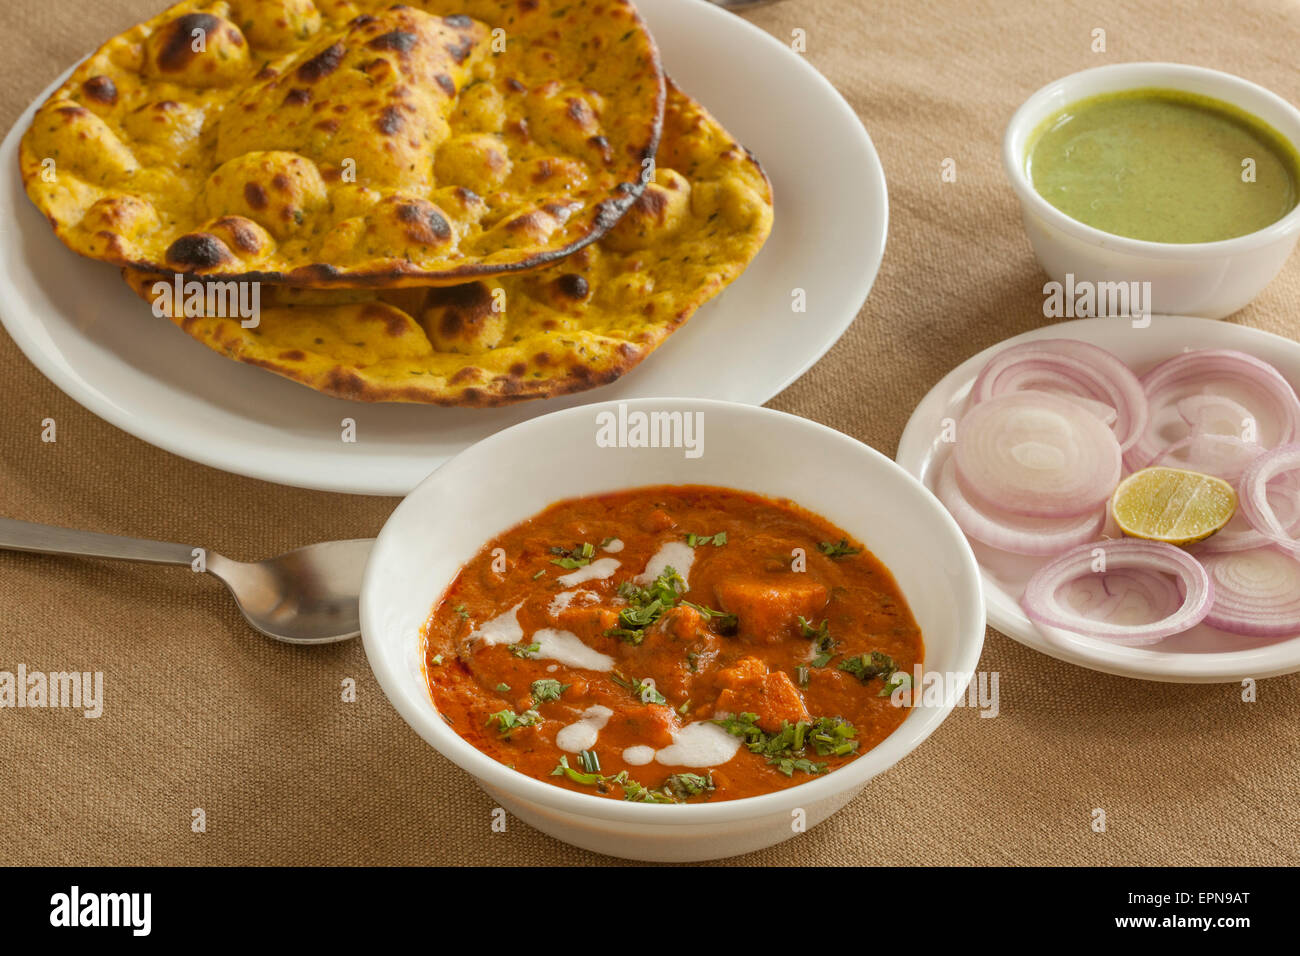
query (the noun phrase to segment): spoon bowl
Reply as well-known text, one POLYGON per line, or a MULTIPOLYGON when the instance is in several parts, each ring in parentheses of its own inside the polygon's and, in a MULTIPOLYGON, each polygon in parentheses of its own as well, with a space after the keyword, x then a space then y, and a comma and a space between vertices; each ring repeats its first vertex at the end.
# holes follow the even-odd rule
POLYGON ((317 543, 256 563, 237 562, 214 553, 209 556, 207 570, 226 583, 247 623, 262 634, 284 642, 306 644, 335 642, 357 636, 360 632, 358 603, 364 568, 374 539, 354 539, 317 543))

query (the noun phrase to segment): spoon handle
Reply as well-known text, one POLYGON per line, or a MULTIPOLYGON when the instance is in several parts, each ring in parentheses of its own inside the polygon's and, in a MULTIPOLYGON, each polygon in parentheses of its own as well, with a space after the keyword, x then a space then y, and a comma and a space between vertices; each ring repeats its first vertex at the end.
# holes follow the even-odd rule
POLYGON ((71 555, 164 564, 191 564, 194 559, 194 549, 187 545, 131 538, 22 521, 0 517, 0 549, 4 549, 51 554, 71 555))

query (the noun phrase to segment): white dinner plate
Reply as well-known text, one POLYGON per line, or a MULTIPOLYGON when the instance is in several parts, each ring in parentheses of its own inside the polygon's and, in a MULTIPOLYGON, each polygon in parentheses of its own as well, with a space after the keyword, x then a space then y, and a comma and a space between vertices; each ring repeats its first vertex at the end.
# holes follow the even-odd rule
MULTIPOLYGON (((1045 559, 1017 557, 971 542, 981 567, 989 624, 1015 640, 1051 656, 1098 671, 1142 679, 1175 682, 1231 682, 1300 671, 1300 635, 1286 639, 1242 637, 1203 624, 1148 647, 1125 647, 1054 628, 1037 626, 1026 617, 1019 603, 1027 578, 1045 559)), ((952 447, 940 438, 944 419, 959 419, 976 376, 992 356, 1003 348, 1033 339, 1074 338, 1112 351, 1140 375, 1158 362, 1186 349, 1223 348, 1241 350, 1273 364, 1293 385, 1300 384, 1300 344, 1260 330, 1208 319, 1155 316, 1149 328, 1134 328, 1127 319, 1084 319, 1047 326, 1009 339, 974 356, 946 375, 921 401, 908 422, 899 445, 896 461, 933 491, 939 470, 952 447)))
POLYGON ((433 468, 478 440, 520 421, 576 404, 651 396, 702 398, 762 404, 799 377, 839 338, 858 312, 878 272, 885 245, 887 202, 883 168, 867 134, 849 105, 801 56, 750 23, 700 0, 642 0, 638 5, 655 35, 667 72, 759 157, 775 188, 775 223, 767 244, 745 274, 621 381, 582 394, 498 409, 460 409, 355 403, 336 399, 218 355, 161 319, 127 289, 113 266, 80 258, 63 247, 23 192, 17 173, 16 147, 35 110, 62 77, 23 114, 0 148, 6 186, 0 189, 0 318, 25 355, 57 386, 101 418, 158 447, 207 465, 269 481, 330 491, 398 495, 410 492, 433 468), (343 442, 344 419, 354 419, 355 442, 343 442), (807 311, 793 312, 796 290, 803 290, 807 311))

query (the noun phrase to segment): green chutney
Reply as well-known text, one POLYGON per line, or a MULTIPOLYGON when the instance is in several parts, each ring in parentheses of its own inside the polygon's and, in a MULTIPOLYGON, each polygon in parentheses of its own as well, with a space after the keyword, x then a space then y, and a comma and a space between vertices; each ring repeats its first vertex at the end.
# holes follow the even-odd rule
POLYGON ((1221 100, 1175 90, 1140 89, 1090 97, 1073 104, 1041 124, 1031 137, 1026 154, 1026 171, 1035 190, 1056 208, 1080 222, 1119 236, 1164 243, 1191 243, 1223 240, 1254 232, 1279 220, 1297 205, 1300 180, 1300 157, 1286 138, 1257 118, 1221 100))

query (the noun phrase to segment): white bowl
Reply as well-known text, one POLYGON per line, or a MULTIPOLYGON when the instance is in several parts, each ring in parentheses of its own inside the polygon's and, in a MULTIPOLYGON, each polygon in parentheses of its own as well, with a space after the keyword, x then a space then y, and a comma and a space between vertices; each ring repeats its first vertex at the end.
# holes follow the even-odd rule
POLYGON ((977 564, 968 542, 931 492, 884 455, 832 429, 784 413, 740 404, 682 399, 643 399, 624 403, 629 410, 703 413, 703 455, 689 459, 681 448, 603 448, 596 445, 597 415, 618 409, 618 402, 568 409, 525 422, 474 445, 430 475, 395 510, 378 537, 366 570, 361 597, 362 638, 374 674, 397 711, 431 746, 472 775, 499 805, 530 825, 569 843, 615 856, 664 861, 715 859, 763 848, 793 837, 797 809, 810 828, 844 805, 872 779, 914 749, 942 722, 954 703, 913 708, 891 736, 841 769, 786 790, 750 798, 699 805, 643 805, 566 790, 509 769, 467 743, 439 717, 426 686, 419 634, 434 605, 458 571, 487 540, 561 499, 647 485, 693 483, 724 486, 794 500, 858 537, 892 571, 920 627, 925 645, 924 670, 948 673, 964 689, 979 659, 985 630, 985 611, 977 564))
POLYGON ((1300 237, 1300 206, 1264 229, 1224 241, 1185 244, 1152 242, 1113 235, 1085 224, 1055 208, 1035 190, 1026 171, 1026 149, 1029 138, 1041 123, 1071 104, 1090 96, 1142 88, 1173 89, 1216 98, 1246 111, 1273 128, 1293 145, 1300 144, 1300 110, 1261 86, 1229 74, 1190 65, 1152 62, 1107 65, 1069 75, 1037 90, 1014 114, 1003 137, 1003 159, 1006 172, 1021 204, 1024 222, 1032 247, 1043 269, 1056 281, 1064 283, 1067 274, 1091 282, 1151 282, 1150 312, 1221 318, 1245 306, 1276 276, 1300 237))

